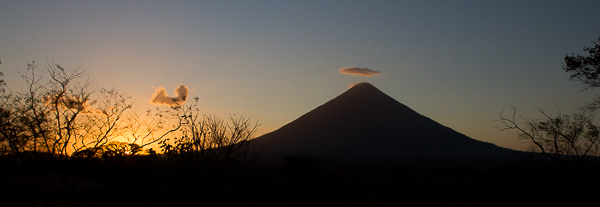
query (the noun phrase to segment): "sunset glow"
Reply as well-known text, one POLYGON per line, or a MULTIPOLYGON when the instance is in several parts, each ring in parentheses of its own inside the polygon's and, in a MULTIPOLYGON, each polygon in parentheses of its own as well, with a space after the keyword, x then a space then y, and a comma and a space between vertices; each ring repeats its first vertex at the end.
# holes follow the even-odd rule
POLYGON ((553 206, 563 204, 574 206, 593 205, 596 191, 600 169, 600 68, 600 0, 453 0, 280 0, 144 1, 136 0, 64 1, 0 0, 0 186, 3 206, 419 206, 512 206, 516 205, 553 206))
POLYGON ((32 60, 40 64, 40 76, 46 62, 59 63, 65 67, 86 69, 93 90, 113 87, 133 97, 135 110, 155 110, 157 106, 175 106, 198 96, 198 105, 203 114, 216 114, 226 118, 229 114, 242 114, 262 123, 256 135, 271 132, 343 92, 353 83, 365 81, 370 82, 392 97, 426 116, 475 139, 514 149, 527 150, 529 146, 518 140, 515 133, 498 131, 496 121, 504 107, 517 106, 522 116, 535 117, 537 108, 552 109, 558 105, 567 112, 589 101, 595 92, 582 90, 581 84, 570 81, 560 66, 565 54, 581 52, 581 48, 599 36, 600 14, 596 11, 600 6, 599 1, 485 1, 346 1, 182 2, 143 2, 131 1, 95 2, 5 1, 0 8, 0 69, 10 90, 27 89, 20 76, 32 60))

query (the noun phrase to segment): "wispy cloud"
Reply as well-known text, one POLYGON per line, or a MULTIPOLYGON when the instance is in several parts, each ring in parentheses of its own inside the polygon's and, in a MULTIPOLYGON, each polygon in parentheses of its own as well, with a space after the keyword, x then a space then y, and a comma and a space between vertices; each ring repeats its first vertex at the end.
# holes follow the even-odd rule
POLYGON ((161 86, 157 87, 155 91, 156 92, 152 95, 152 99, 149 102, 155 105, 162 105, 175 106, 183 104, 187 99, 189 93, 189 89, 185 86, 181 84, 181 85, 176 88, 174 92, 174 97, 170 97, 167 93, 165 88, 161 86))
POLYGON ((353 75, 355 76, 357 75, 367 77, 371 77, 377 75, 382 75, 382 73, 380 71, 374 70, 367 68, 361 68, 354 66, 356 67, 352 67, 340 68, 339 70, 341 74, 353 75))

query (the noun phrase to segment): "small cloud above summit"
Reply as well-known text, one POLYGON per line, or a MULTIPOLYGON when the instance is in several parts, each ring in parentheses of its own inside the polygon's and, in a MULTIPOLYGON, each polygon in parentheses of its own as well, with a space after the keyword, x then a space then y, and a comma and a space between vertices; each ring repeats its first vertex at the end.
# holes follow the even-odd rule
POLYGON ((165 88, 162 86, 158 86, 160 87, 156 88, 155 92, 152 96, 152 98, 149 102, 155 105, 162 105, 175 106, 183 104, 187 99, 189 92, 189 88, 181 84, 180 86, 175 89, 174 94, 175 97, 169 97, 167 93, 165 88))
POLYGON ((380 71, 374 70, 367 68, 360 68, 356 66, 352 67, 340 68, 339 70, 341 74, 353 75, 355 76, 357 75, 367 77, 371 77, 377 75, 382 75, 382 73, 380 71))

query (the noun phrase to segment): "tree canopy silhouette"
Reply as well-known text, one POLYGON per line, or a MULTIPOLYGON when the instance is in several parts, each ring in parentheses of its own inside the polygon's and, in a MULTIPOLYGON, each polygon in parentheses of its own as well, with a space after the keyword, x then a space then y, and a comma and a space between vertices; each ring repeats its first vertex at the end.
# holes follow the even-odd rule
POLYGON ((600 37, 598 37, 598 42, 591 41, 595 45, 591 47, 584 47, 583 50, 588 53, 588 56, 583 56, 576 54, 566 55, 564 59, 564 63, 563 68, 567 73, 571 73, 570 78, 574 80, 581 81, 586 87, 591 88, 600 87, 600 37))

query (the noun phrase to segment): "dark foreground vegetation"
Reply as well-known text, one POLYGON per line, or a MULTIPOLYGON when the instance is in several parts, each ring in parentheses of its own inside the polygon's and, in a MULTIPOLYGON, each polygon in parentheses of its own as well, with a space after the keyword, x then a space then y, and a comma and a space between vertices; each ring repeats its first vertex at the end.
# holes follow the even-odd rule
POLYGON ((44 188, 39 178, 36 186, 27 186, 13 182, 5 176, 1 182, 3 201, 11 206, 35 206, 36 202, 51 206, 251 206, 259 205, 268 206, 432 206, 467 205, 498 206, 532 204, 538 205, 559 203, 572 205, 586 203, 595 198, 600 181, 597 176, 600 169, 599 163, 563 163, 536 161, 461 163, 455 162, 430 162, 394 164, 388 163, 331 163, 312 156, 288 156, 280 163, 242 162, 232 161, 190 163, 156 156, 127 156, 105 161, 100 159, 91 162, 63 161, 33 165, 24 165, 3 161, 0 175, 19 175, 30 180, 39 174, 48 179, 55 175, 62 175, 62 183, 92 181, 93 185, 78 187, 72 183, 62 188, 56 186, 52 189, 44 188))

